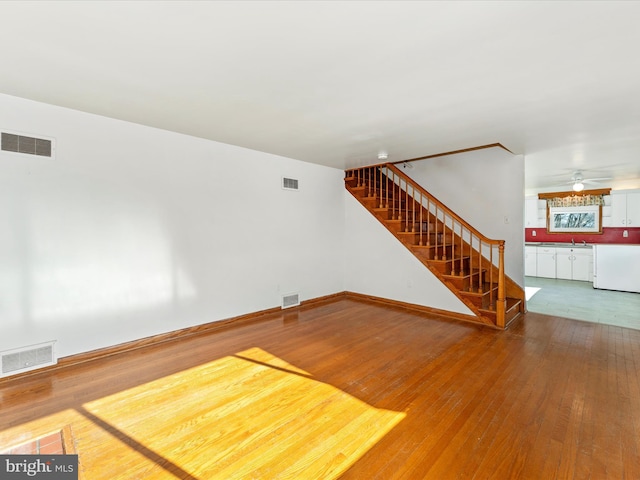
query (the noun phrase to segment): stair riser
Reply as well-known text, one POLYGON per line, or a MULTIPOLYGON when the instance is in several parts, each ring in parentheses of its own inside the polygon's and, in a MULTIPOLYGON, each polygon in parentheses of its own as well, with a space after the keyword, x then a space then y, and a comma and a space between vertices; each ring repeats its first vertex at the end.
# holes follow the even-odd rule
POLYGON ((469 287, 469 276, 455 277, 450 276, 445 279, 452 285, 452 286, 458 290, 467 290, 469 287))
POLYGON ((469 258, 464 258, 461 262, 460 259, 453 259, 442 261, 436 261, 430 260, 430 265, 437 269, 441 273, 445 275, 449 275, 464 276, 469 274, 469 258))
POLYGON ((440 234, 431 233, 409 232, 398 232, 398 236, 406 243, 410 245, 424 245, 422 246, 430 245, 439 246, 444 244, 443 236, 440 234))
POLYGON ((444 246, 440 245, 437 247, 433 245, 429 247, 424 246, 412 245, 411 249, 414 254, 421 259, 426 260, 436 260, 450 258, 451 256, 451 246, 444 246))
POLYGON ((396 232, 401 232, 406 228, 407 222, 409 225, 409 229, 412 230, 413 228, 412 212, 410 210, 408 216, 405 210, 401 210, 382 207, 382 208, 376 205, 370 209, 380 220, 386 223, 387 227, 396 232))
POLYGON ((497 297, 497 288, 493 288, 493 298, 491 298, 490 292, 488 291, 481 294, 477 293, 474 294, 472 293, 462 291, 461 294, 477 307, 480 308, 489 308, 491 300, 496 301, 497 297))

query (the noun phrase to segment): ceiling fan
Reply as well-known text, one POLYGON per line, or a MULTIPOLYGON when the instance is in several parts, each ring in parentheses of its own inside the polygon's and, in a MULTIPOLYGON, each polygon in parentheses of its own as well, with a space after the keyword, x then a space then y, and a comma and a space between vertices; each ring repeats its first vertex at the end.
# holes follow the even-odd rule
POLYGON ((571 184, 574 192, 580 192, 584 190, 585 184, 593 184, 598 185, 600 181, 607 180, 611 180, 613 177, 606 177, 592 178, 586 179, 580 170, 576 170, 573 174, 570 181, 565 184, 571 184))

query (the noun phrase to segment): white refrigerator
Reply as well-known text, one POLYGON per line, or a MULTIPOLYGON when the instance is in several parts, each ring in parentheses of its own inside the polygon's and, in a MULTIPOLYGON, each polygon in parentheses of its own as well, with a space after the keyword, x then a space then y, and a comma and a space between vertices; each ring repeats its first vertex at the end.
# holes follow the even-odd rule
POLYGON ((593 246, 594 260, 594 271, 593 284, 594 288, 632 292, 640 292, 640 245, 602 244, 598 244, 593 246))

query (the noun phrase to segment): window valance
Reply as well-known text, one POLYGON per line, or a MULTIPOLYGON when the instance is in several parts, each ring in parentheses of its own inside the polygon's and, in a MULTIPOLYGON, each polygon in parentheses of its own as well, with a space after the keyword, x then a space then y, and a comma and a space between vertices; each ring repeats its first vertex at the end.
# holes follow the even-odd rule
POLYGON ((571 196, 561 197, 547 198, 547 203, 548 207, 567 207, 590 206, 601 206, 605 204, 603 195, 582 195, 580 196, 571 196))

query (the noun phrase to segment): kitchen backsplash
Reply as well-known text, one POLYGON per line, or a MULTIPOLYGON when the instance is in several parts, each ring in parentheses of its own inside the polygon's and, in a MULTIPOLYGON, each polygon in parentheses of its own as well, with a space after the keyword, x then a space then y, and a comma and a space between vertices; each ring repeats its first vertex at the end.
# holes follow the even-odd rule
POLYGON ((547 233, 546 228, 525 228, 525 242, 565 242, 569 243, 573 240, 577 243, 581 243, 585 240, 587 243, 612 244, 640 244, 640 227, 629 228, 625 227, 603 227, 602 234, 577 233, 573 234, 565 233, 547 233), (628 236, 624 238, 624 231, 627 231, 628 236), (534 237, 533 231, 537 232, 534 237))

